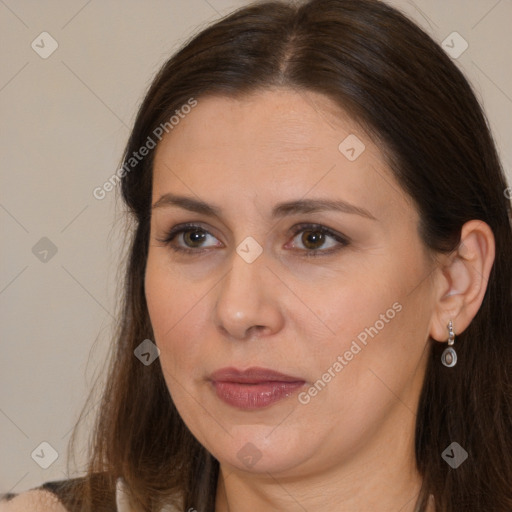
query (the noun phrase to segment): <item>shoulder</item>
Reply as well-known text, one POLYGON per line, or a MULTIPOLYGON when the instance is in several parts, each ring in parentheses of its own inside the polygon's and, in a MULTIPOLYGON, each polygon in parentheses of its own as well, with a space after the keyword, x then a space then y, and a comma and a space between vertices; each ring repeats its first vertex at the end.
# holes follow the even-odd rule
MULTIPOLYGON (((18 494, 12 493, 0 495, 0 512, 76 512, 81 510, 85 500, 87 504, 87 509, 96 512, 134 512, 138 510, 131 504, 130 491, 123 478, 116 478, 106 473, 96 473, 85 477, 47 482, 36 488, 18 494)), ((176 495, 167 506, 163 507, 160 512, 179 512, 183 510, 180 497, 176 495)))
POLYGON ((34 489, 16 495, 8 494, 0 496, 0 512, 69 512, 63 505, 55 494, 46 490, 34 489))
POLYGON ((75 512, 81 509, 81 505, 87 501, 95 512, 116 512, 116 497, 115 480, 104 473, 97 473, 89 476, 52 481, 44 483, 38 487, 19 493, 0 494, 0 512, 75 512))

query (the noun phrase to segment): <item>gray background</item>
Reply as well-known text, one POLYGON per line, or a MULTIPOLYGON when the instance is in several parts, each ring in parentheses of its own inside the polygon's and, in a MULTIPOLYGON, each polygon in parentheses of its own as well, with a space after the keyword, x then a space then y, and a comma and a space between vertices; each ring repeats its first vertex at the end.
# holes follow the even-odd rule
MULTIPOLYGON (((123 244, 123 209, 116 191, 108 192, 103 200, 95 199, 91 193, 116 171, 137 108, 155 72, 168 56, 195 32, 235 8, 249 3, 242 0, 91 1, 28 1, 0 0, 0 29, 2 64, 0 71, 1 151, 0 220, 2 239, 0 286, 1 363, 0 374, 0 491, 20 492, 48 480, 66 478, 66 451, 69 434, 96 375, 102 377, 102 367, 111 338, 123 244), (47 469, 42 469, 30 456, 43 441, 55 448, 59 458, 47 469), (30 45, 45 30, 59 43, 56 51, 44 60, 30 45), (38 252, 36 244, 45 236, 57 249, 57 254, 38 252)), ((455 61, 471 81, 486 111, 510 181, 512 156, 512 0, 395 0, 390 2, 412 17, 441 44, 455 30, 469 43, 469 48, 455 61)), ((36 451, 42 460, 52 455, 45 445, 36 451)))

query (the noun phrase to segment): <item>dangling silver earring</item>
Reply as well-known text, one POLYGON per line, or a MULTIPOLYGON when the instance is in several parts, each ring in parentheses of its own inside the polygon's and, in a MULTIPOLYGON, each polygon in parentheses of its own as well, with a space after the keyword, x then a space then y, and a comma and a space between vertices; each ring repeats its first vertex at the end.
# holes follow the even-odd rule
POLYGON ((442 354, 441 359, 441 363, 447 367, 454 367, 457 361, 457 356, 456 352, 452 346, 454 343, 455 335, 453 329, 453 324, 451 319, 448 324, 449 336, 448 343, 448 347, 444 350, 442 354))

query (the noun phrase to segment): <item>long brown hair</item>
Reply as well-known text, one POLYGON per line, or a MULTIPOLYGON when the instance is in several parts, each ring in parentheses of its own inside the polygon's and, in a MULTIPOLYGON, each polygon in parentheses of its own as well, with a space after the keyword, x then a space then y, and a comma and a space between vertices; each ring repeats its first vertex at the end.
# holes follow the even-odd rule
MULTIPOLYGON (((144 339, 154 339, 145 299, 144 276, 148 251, 153 151, 136 164, 128 161, 182 105, 214 93, 232 96, 275 87, 318 92, 329 97, 378 140, 393 173, 420 213, 420 232, 423 243, 433 254, 454 251, 460 242, 461 225, 474 218, 488 223, 495 235, 496 255, 481 308, 467 329, 457 337, 458 364, 449 370, 440 363, 441 343, 431 343, 431 354, 416 417, 416 460, 425 482, 417 503, 417 511, 425 511, 428 494, 434 494, 437 512, 512 511, 512 247, 511 206, 505 190, 507 185, 484 112, 461 71, 430 36, 397 10, 377 0, 310 0, 295 5, 278 1, 254 4, 236 11, 197 34, 161 68, 142 103, 124 155, 125 170, 121 185, 122 197, 132 215, 133 227, 124 283, 124 297, 117 338, 91 446, 89 476, 102 472, 107 475, 104 492, 111 492, 117 477, 122 476, 140 508, 154 511, 174 494, 182 494, 184 510, 192 507, 201 512, 214 512, 219 464, 191 434, 177 412, 164 381, 159 360, 146 367, 134 355, 134 350, 144 339), (469 453, 469 459, 454 471, 440 455, 455 440, 469 453)), ((88 487, 97 498, 101 489, 88 487)), ((86 495, 84 510, 91 509, 86 495)))

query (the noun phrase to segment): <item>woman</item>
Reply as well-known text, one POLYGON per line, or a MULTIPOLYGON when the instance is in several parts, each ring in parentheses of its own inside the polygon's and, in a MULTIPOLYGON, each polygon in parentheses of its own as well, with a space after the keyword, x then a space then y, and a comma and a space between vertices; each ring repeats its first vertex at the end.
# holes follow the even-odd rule
POLYGON ((156 77, 140 109, 120 171, 122 194, 135 222, 126 277, 124 312, 93 440, 88 476, 55 483, 4 501, 0 510, 23 510, 39 501, 41 510, 314 511, 508 511, 512 509, 512 333, 511 208, 504 176, 484 115, 466 79, 434 41, 398 11, 376 0, 310 0, 298 6, 273 1, 243 8, 204 30, 167 62, 156 77))

